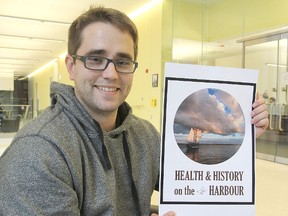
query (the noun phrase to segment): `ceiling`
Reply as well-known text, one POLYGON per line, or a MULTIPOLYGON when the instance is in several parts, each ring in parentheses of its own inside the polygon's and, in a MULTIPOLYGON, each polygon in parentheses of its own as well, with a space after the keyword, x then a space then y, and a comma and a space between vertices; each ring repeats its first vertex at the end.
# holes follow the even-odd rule
POLYGON ((134 11, 149 2, 151 0, 127 0, 123 1, 117 0, 99 0, 95 1, 89 0, 67 0, 63 1, 55 0, 5 0, 1 0, 0 15, 0 74, 5 74, 14 73, 14 79, 24 77, 66 52, 67 48, 67 34, 70 23, 82 13, 88 9, 91 5, 102 5, 106 7, 112 7, 120 10, 128 14, 134 11))
MULTIPOLYGON (((128 14, 148 3, 153 0, 96 0, 67 0, 63 1, 55 0, 1 0, 0 15, 0 77, 13 75, 15 79, 24 77, 40 68, 52 60, 65 53, 67 49, 67 37, 68 29, 72 21, 85 11, 92 5, 101 5, 118 9, 128 14)), ((198 63, 206 58, 212 58, 241 54, 242 47, 241 43, 237 43, 237 38, 221 41, 205 43, 198 41, 194 41, 178 38, 174 38, 173 45, 173 60, 190 63, 192 58, 192 63, 198 63), (205 50, 205 56, 202 55, 205 50)), ((186 0, 190 2, 196 0, 186 0)))

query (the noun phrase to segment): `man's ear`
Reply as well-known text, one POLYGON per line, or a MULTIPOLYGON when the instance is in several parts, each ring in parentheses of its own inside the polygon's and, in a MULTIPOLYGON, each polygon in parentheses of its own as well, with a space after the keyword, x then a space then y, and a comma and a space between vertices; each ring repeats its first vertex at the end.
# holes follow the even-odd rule
POLYGON ((69 76, 70 80, 74 80, 75 76, 75 71, 74 73, 75 67, 74 60, 72 56, 68 54, 67 53, 65 60, 66 67, 69 74, 69 76))

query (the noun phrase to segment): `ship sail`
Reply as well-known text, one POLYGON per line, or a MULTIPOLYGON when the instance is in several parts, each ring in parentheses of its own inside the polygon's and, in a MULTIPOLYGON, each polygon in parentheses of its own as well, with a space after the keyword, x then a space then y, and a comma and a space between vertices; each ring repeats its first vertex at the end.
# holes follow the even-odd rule
POLYGON ((188 143, 193 143, 194 141, 194 130, 195 129, 191 128, 187 137, 186 140, 188 143))
POLYGON ((194 130, 195 143, 199 143, 201 136, 202 138, 202 133, 200 129, 198 129, 198 128, 194 130))
POLYGON ((188 135, 186 139, 187 142, 190 143, 198 144, 202 136, 202 133, 200 129, 197 128, 193 129, 195 128, 191 128, 188 135))

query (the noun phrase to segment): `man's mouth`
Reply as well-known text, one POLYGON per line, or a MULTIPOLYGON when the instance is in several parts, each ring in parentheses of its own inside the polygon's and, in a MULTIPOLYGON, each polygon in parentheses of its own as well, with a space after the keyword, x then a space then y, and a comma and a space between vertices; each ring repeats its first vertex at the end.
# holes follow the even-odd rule
POLYGON ((98 86, 97 88, 102 91, 109 92, 116 92, 117 90, 117 88, 108 87, 104 87, 98 86))

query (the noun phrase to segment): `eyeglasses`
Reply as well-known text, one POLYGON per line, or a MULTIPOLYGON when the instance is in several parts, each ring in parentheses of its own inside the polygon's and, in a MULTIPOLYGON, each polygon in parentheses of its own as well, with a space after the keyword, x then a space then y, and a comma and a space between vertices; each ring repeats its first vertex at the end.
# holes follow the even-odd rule
POLYGON ((120 73, 126 73, 124 74, 134 73, 136 69, 138 66, 138 62, 125 59, 121 59, 115 60, 103 57, 95 56, 86 56, 74 55, 70 55, 75 59, 73 60, 78 59, 84 63, 85 68, 92 70, 100 71, 104 71, 108 66, 111 61, 113 63, 116 71, 120 73))

